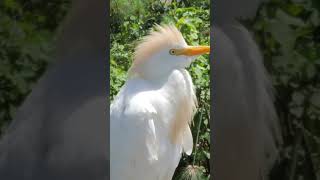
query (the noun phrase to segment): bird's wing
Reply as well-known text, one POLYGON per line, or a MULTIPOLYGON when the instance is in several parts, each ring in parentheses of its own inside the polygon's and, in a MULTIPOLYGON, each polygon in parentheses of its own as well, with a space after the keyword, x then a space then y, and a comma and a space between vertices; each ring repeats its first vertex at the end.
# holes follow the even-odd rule
POLYGON ((131 145, 135 147, 140 147, 145 150, 146 150, 147 156, 149 160, 157 160, 158 158, 156 144, 156 138, 157 140, 155 129, 154 121, 158 112, 156 110, 151 103, 149 103, 147 99, 141 95, 141 96, 138 95, 131 99, 125 108, 123 115, 123 125, 129 128, 128 133, 132 133, 127 137, 135 137, 137 142, 131 141, 136 143, 131 145))
POLYGON ((143 177, 138 175, 140 174, 144 177, 152 177, 153 165, 158 159, 158 145, 156 133, 155 122, 157 115, 157 111, 149 101, 149 98, 143 94, 130 96, 130 92, 124 90, 120 92, 121 94, 116 98, 111 107, 110 136, 110 145, 111 151, 110 155, 111 165, 111 177, 120 177, 132 179, 132 174, 135 174, 135 177, 143 177))

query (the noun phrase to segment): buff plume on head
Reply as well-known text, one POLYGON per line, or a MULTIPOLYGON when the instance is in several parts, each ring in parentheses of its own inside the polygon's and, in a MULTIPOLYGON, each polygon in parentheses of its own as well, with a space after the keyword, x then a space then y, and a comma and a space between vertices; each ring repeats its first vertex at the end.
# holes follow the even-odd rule
POLYGON ((139 43, 135 49, 134 56, 133 64, 132 65, 129 72, 130 74, 134 72, 138 71, 138 66, 142 64, 149 59, 149 58, 160 50, 165 48, 169 46, 173 46, 174 44, 179 43, 186 44, 186 43, 180 31, 173 25, 161 25, 163 26, 156 24, 154 30, 150 31, 149 35, 145 36, 139 43))
POLYGON ((207 53, 211 50, 209 46, 188 46, 180 31, 173 25, 156 25, 153 31, 152 31, 140 41, 138 45, 135 50, 133 63, 130 69, 129 75, 136 74, 140 74, 148 68, 156 67, 159 68, 163 67, 163 71, 169 71, 173 69, 180 68, 184 68, 190 64, 192 60, 194 60, 196 56, 207 53))

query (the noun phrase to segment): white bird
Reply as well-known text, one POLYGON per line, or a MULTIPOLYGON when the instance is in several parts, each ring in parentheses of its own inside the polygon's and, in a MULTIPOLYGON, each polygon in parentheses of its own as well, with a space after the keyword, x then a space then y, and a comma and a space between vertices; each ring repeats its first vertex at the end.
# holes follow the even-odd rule
POLYGON ((172 25, 161 26, 157 25, 155 30, 145 37, 141 43, 137 46, 133 63, 129 71, 129 77, 110 107, 110 176, 112 180, 167 180, 171 179, 178 164, 183 151, 188 155, 192 154, 193 140, 189 125, 196 109, 196 97, 191 77, 186 69, 197 56, 210 52, 210 46, 188 46, 180 32, 172 25))

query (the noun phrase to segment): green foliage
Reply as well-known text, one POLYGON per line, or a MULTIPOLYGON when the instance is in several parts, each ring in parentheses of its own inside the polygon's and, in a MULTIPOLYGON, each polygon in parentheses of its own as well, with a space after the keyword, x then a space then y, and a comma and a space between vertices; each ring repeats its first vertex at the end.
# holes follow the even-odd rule
POLYGON ((29 92, 33 83, 37 80, 44 71, 46 67, 52 47, 50 43, 52 40, 52 36, 53 32, 63 16, 64 12, 67 7, 63 1, 57 1, 49 3, 18 0, 4 0, 0 2, 0 119, 1 135, 2 130, 11 119, 17 107, 23 100, 29 92))
MULTIPOLYGON (((159 1, 153 1, 149 3, 141 5, 140 1, 134 2, 130 1, 131 10, 127 11, 128 5, 121 6, 122 0, 113 0, 111 3, 111 36, 110 83, 110 96, 112 100, 126 80, 126 73, 132 62, 134 48, 137 43, 143 36, 147 35, 150 29, 156 24, 175 24, 182 33, 188 44, 193 45, 208 45, 210 40, 209 1, 195 1, 197 2, 188 1, 174 2, 170 4, 166 4, 159 1), (141 8, 136 11, 135 7, 141 8)), ((192 156, 183 156, 174 179, 209 179, 210 139, 210 126, 209 122, 210 116, 210 80, 209 76, 210 72, 209 59, 208 55, 205 56, 199 57, 197 61, 193 63, 189 69, 195 85, 196 89, 199 106, 192 125, 192 130, 195 147, 192 156)))
POLYGON ((318 7, 318 1, 313 2, 305 0, 298 3, 280 0, 273 0, 268 3, 262 5, 257 17, 248 24, 254 33, 257 40, 261 46, 265 59, 265 63, 271 73, 272 82, 276 90, 276 95, 277 109, 281 122, 284 140, 284 146, 281 150, 281 156, 280 163, 275 168, 275 173, 271 175, 272 179, 297 179, 314 180, 320 177, 320 97, 320 83, 319 79, 320 61, 320 20, 319 11, 313 7, 318 7))

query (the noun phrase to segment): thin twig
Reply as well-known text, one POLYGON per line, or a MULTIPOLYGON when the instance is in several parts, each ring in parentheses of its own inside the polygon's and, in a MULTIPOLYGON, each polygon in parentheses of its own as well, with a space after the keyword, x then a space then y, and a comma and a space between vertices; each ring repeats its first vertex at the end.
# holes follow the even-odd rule
POLYGON ((199 139, 199 135, 202 122, 202 113, 200 110, 200 119, 197 130, 197 133, 195 147, 195 152, 193 160, 193 166, 194 166, 196 158, 197 152, 197 148, 198 150, 197 146, 199 139))

